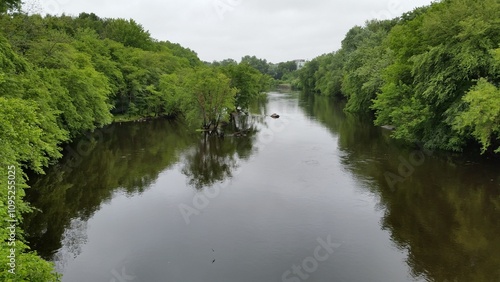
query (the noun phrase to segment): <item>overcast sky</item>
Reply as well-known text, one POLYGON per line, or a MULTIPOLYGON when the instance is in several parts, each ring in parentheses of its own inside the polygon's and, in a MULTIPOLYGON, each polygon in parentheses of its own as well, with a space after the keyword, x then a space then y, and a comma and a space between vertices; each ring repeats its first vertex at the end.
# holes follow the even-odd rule
POLYGON ((355 25, 363 25, 366 20, 375 18, 382 19, 394 18, 413 8, 431 4, 431 0, 310 0, 179 0, 84 0, 26 0, 26 2, 38 3, 38 9, 41 13, 76 15, 82 12, 93 12, 103 18, 118 18, 133 19, 149 31, 154 38, 178 43, 195 51, 202 60, 209 61, 232 58, 238 61, 245 55, 253 55, 275 63, 298 59, 311 59, 319 55, 337 50, 347 31, 355 25))

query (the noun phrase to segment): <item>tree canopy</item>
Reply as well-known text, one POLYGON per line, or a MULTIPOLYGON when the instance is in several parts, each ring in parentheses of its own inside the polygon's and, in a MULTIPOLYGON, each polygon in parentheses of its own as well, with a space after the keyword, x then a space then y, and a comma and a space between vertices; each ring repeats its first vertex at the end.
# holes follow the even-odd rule
POLYGON ((300 84, 306 92, 342 97, 347 100, 345 111, 374 114, 376 125, 392 125, 396 128, 392 136, 405 141, 423 144, 426 148, 461 151, 470 146, 480 148, 482 152, 499 152, 500 136, 498 125, 499 106, 498 100, 500 81, 499 55, 500 41, 500 3, 495 0, 478 1, 468 0, 444 0, 425 7, 417 8, 395 19, 382 21, 373 20, 366 22, 365 26, 356 26, 347 33, 340 50, 315 58, 300 71, 300 84))
POLYGON ((0 13, 4 13, 10 10, 13 10, 20 9, 22 2, 21 0, 0 0, 0 13))

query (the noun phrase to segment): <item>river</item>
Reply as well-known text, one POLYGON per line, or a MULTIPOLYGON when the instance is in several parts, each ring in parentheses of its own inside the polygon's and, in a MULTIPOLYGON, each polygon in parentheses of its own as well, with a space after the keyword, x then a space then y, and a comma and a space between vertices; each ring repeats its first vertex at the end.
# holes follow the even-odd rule
POLYGON ((187 282, 342 281, 500 281, 500 165, 497 161, 429 151, 402 145, 390 139, 390 132, 372 125, 368 118, 343 114, 341 103, 324 98, 274 92, 269 94, 267 101, 253 105, 250 116, 240 118, 233 131, 245 132, 244 136, 206 137, 168 120, 114 124, 76 141, 66 149, 66 156, 43 176, 32 177, 27 198, 37 210, 25 217, 26 236, 34 250, 54 263, 66 282, 101 281, 187 282), (268 117, 273 111, 281 115, 278 120, 268 117))

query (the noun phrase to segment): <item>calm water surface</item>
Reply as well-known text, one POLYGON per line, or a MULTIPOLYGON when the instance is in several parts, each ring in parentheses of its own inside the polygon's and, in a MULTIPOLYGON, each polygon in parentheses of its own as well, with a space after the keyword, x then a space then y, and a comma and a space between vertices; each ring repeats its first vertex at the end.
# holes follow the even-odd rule
POLYGON ((239 120, 233 131, 245 130, 247 136, 233 137, 228 131, 223 139, 203 136, 186 130, 181 126, 167 120, 113 125, 73 144, 66 157, 43 177, 33 178, 28 198, 38 210, 25 219, 25 230, 33 248, 46 258, 53 261, 66 282, 95 281, 196 282, 201 281, 234 282, 292 281, 500 281, 500 166, 498 162, 446 155, 402 147, 389 138, 389 132, 373 126, 364 118, 344 115, 339 104, 322 98, 309 98, 294 94, 269 93, 268 101, 254 106, 250 116, 239 120), (278 120, 265 116, 274 112, 282 115, 278 120))

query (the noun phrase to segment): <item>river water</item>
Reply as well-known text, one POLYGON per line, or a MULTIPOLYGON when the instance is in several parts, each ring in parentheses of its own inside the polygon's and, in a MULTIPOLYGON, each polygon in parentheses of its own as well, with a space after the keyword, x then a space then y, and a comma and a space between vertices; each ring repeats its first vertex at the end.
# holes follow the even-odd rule
POLYGON ((48 170, 47 175, 32 178, 27 198, 38 210, 25 217, 26 236, 33 248, 46 259, 54 261, 58 270, 67 282, 92 281, 199 282, 328 281, 500 281, 500 164, 496 161, 446 154, 406 147, 391 140, 389 131, 372 126, 369 119, 343 114, 341 103, 318 97, 303 96, 297 93, 269 93, 267 101, 254 105, 248 118, 240 117, 236 125, 229 129, 224 138, 206 137, 168 120, 115 124, 77 141, 67 148, 66 157, 48 170), (281 115, 278 120, 268 117, 273 111, 281 115), (229 134, 236 131, 246 133, 239 137, 229 134))

